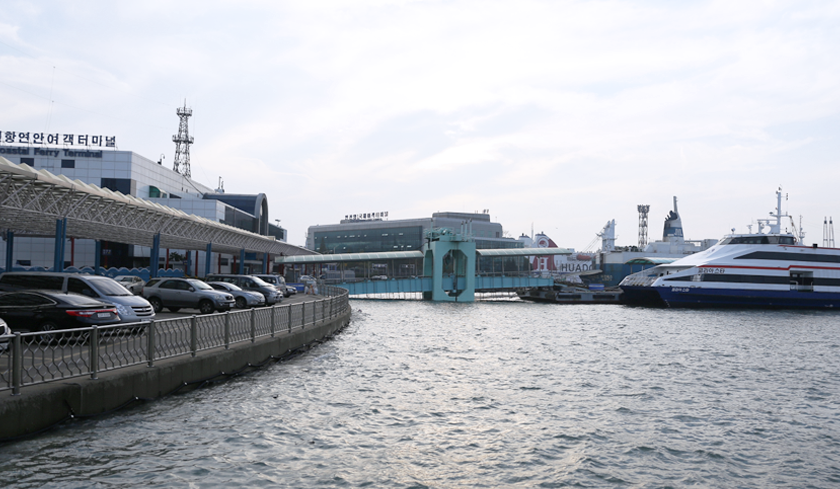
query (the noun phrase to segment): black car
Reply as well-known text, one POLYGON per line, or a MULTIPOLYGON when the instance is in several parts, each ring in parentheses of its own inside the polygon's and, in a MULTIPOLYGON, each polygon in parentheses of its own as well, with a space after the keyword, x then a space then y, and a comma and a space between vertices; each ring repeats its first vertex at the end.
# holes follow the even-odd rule
POLYGON ((93 326, 101 326, 119 323, 120 319, 114 306, 99 301, 83 295, 43 290, 27 290, 0 294, 0 316, 13 331, 45 331, 82 328, 93 326))

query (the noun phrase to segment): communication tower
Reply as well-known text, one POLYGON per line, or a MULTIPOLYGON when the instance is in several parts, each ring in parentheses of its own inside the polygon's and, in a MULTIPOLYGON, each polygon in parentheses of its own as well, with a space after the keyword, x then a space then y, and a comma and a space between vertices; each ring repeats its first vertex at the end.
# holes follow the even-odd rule
POLYGON ((828 217, 827 220, 824 220, 823 239, 823 247, 831 248, 835 248, 834 232, 833 225, 833 221, 831 217, 828 217))
POLYGON ((639 214, 639 235, 638 248, 643 249, 648 243, 648 216, 650 205, 638 205, 637 207, 639 214))
POLYGON ((178 134, 171 138, 176 145, 176 149, 173 167, 174 171, 183 175, 189 178, 191 177, 190 164, 189 147, 194 141, 193 137, 189 136, 188 125, 188 120, 192 113, 192 109, 186 107, 186 100, 184 106, 176 109, 176 113, 180 118, 178 134))

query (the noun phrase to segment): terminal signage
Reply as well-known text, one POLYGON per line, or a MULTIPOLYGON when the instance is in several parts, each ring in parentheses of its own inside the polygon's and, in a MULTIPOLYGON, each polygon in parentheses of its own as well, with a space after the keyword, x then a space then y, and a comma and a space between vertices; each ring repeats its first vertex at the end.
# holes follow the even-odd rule
POLYGON ((1 142, 8 144, 16 144, 55 145, 63 144, 67 146, 108 147, 116 148, 116 136, 111 136, 72 134, 61 134, 57 133, 51 134, 32 132, 0 131, 1 142))
POLYGON ((345 216, 345 220, 378 220, 383 218, 388 217, 388 211, 383 211, 381 212, 366 213, 347 215, 345 216))
POLYGON ((33 147, 12 147, 0 146, 0 155, 35 156, 57 157, 61 156, 65 157, 82 158, 102 158, 103 151, 99 150, 52 149, 33 147))

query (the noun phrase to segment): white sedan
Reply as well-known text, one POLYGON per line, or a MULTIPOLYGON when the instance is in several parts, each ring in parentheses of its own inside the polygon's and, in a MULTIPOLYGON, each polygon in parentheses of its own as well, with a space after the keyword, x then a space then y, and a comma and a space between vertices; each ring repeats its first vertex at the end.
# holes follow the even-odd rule
POLYGON ((126 275, 115 276, 114 280, 115 280, 122 285, 131 292, 136 295, 141 295, 145 284, 144 280, 140 276, 126 275))

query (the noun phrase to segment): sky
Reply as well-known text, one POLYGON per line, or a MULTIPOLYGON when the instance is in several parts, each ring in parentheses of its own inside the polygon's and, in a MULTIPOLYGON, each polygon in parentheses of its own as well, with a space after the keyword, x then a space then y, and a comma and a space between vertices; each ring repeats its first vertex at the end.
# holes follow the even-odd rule
POLYGON ((221 177, 228 193, 266 193, 271 218, 289 231, 288 242, 302 246, 309 225, 338 223, 346 214, 388 211, 390 220, 426 217, 437 211, 488 211, 510 237, 544 231, 560 246, 586 250, 607 221, 616 219, 619 246, 638 243, 638 204, 650 204, 650 236, 657 239, 676 195, 687 239, 719 238, 732 231, 747 232, 747 225, 774 210, 779 186, 787 197, 783 207, 806 232, 806 242, 822 243, 824 218, 840 216, 840 1, 469 1, 212 1, 76 2, 2 0, 0 26, 0 130, 115 135, 118 147, 172 166, 180 105, 190 106, 192 178, 215 189, 221 177))

